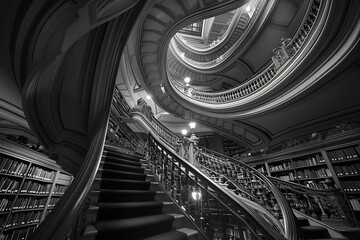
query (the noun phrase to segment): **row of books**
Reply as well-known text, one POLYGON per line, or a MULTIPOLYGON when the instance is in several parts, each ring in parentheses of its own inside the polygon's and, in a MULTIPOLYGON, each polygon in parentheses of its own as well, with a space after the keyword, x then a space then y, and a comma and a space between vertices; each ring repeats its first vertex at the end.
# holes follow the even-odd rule
POLYGON ((25 181, 21 189, 21 193, 41 194, 46 194, 50 193, 51 185, 52 184, 45 184, 32 181, 25 181))
POLYGON ((360 199, 358 198, 351 198, 353 199, 349 199, 351 205, 353 209, 353 210, 358 211, 360 211, 360 199))
POLYGON ((28 236, 34 232, 36 228, 36 226, 31 227, 22 229, 15 230, 11 232, 7 233, 7 231, 3 236, 2 235, 0 239, 5 240, 24 240, 28 238, 28 236))
POLYGON ((60 195, 65 193, 65 192, 68 187, 68 186, 63 185, 59 185, 57 184, 54 189, 53 194, 60 194, 60 195))
POLYGON ((49 207, 53 207, 57 204, 60 199, 61 198, 51 198, 49 203, 48 206, 49 207))
POLYGON ((349 192, 356 192, 360 191, 360 181, 341 181, 341 184, 344 190, 344 191, 349 192))
POLYGON ((285 162, 277 165, 271 166, 269 166, 269 170, 271 171, 275 171, 286 170, 291 168, 291 166, 290 162, 285 162))
POLYGON ((354 147, 347 147, 349 148, 338 149, 340 150, 335 150, 327 152, 327 154, 330 160, 333 161, 338 161, 351 159, 355 159, 359 158, 359 155, 354 147))
POLYGON ((360 163, 354 163, 356 164, 346 165, 338 166, 334 166, 334 169, 337 175, 339 176, 352 175, 359 174, 360 172, 360 163))
POLYGON ((3 198, 2 200, 1 198, 0 205, 0 212, 5 212, 10 210, 12 206, 13 202, 13 200, 5 198, 3 198))
POLYGON ((27 175, 29 177, 35 178, 38 179, 51 181, 55 176, 55 173, 57 172, 53 171, 45 170, 45 169, 35 166, 31 166, 27 175))
POLYGON ((281 179, 282 180, 286 181, 295 180, 295 177, 293 173, 290 173, 287 175, 275 176, 281 179))
POLYGON ((15 213, 11 215, 9 220, 5 226, 5 228, 22 225, 27 224, 37 223, 40 222, 42 211, 30 211, 26 212, 23 212, 15 213))
POLYGON ((315 178, 326 177, 330 177, 332 176, 330 170, 327 168, 321 168, 316 170, 312 169, 306 169, 301 171, 297 171, 297 177, 298 179, 307 178, 315 178))
POLYGON ((329 189, 329 186, 322 181, 315 181, 312 180, 308 181, 304 181, 303 184, 304 185, 309 188, 319 189, 323 190, 321 189, 329 189))
POLYGON ((320 164, 325 163, 325 159, 321 156, 323 155, 316 154, 315 156, 308 157, 307 159, 301 160, 296 160, 292 161, 293 167, 296 167, 311 166, 320 164))
POLYGON ((16 200, 14 207, 13 205, 13 210, 34 209, 32 208, 41 208, 45 206, 47 198, 36 198, 32 197, 24 198, 22 197, 16 200))
POLYGON ((20 181, 6 177, 2 177, 0 180, 0 192, 3 193, 17 193, 20 185, 20 181))
POLYGON ((4 157, 1 156, 0 171, 1 173, 17 175, 24 175, 27 169, 28 165, 27 163, 4 157))

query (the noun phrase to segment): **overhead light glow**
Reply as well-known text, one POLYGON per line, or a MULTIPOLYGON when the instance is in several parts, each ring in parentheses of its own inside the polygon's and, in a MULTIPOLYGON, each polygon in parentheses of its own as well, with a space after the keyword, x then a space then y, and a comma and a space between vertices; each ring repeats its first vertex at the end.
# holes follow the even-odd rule
POLYGON ((186 136, 185 135, 187 134, 187 130, 186 129, 182 129, 181 131, 182 135, 186 136))
POLYGON ((250 12, 251 8, 250 6, 247 6, 245 10, 248 12, 250 12))
POLYGON ((147 100, 150 100, 151 98, 150 94, 149 96, 148 94, 146 97, 147 100))
POLYGON ((196 123, 194 122, 190 122, 189 125, 191 129, 194 129, 196 127, 196 123))
POLYGON ((191 80, 190 77, 185 77, 184 80, 187 85, 191 80))

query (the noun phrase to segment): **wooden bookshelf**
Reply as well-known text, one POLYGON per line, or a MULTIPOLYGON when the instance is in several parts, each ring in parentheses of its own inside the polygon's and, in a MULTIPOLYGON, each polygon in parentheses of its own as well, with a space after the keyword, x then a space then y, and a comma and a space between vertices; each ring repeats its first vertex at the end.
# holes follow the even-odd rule
POLYGON ((354 130, 353 133, 349 132, 330 137, 326 139, 284 149, 284 150, 262 156, 250 157, 243 161, 266 175, 288 181, 300 184, 310 188, 323 190, 328 189, 338 188, 347 198, 344 203, 348 202, 359 222, 360 218, 360 143, 359 130, 354 130))
MULTIPOLYGON (((359 142, 354 142, 328 148, 324 148, 325 156, 333 169, 335 180, 345 193, 348 199, 353 210, 356 212, 360 211, 360 153, 359 142)), ((355 214, 360 221, 360 214, 356 213, 355 214)))
POLYGON ((0 139, 0 235, 2 240, 11 240, 26 239, 36 228, 56 204, 72 181, 72 176, 57 165, 54 160, 49 159, 48 157, 30 149, 25 146, 15 143, 5 139, 0 139))

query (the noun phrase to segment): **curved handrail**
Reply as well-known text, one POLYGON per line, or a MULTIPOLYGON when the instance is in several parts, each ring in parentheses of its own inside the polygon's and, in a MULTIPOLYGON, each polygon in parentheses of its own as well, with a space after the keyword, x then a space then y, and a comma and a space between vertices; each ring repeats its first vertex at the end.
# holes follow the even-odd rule
POLYGON ((179 144, 179 137, 167 128, 154 117, 151 111, 151 108, 144 102, 142 103, 137 105, 132 109, 131 110, 130 114, 129 114, 131 118, 139 120, 140 122, 144 123, 145 126, 150 126, 152 131, 153 131, 161 137, 167 145, 173 149, 177 148, 179 144))
POLYGON ((108 114, 104 113, 98 123, 97 131, 94 135, 90 144, 88 153, 86 154, 84 163, 75 177, 74 180, 67 190, 64 195, 49 214, 30 237, 30 239, 43 240, 64 240, 72 226, 73 226, 85 203, 93 181, 96 175, 101 159, 106 136, 106 131, 108 119, 108 114))
MULTIPOLYGON (((238 21, 232 28, 223 35, 224 39, 218 42, 219 44, 229 37, 227 35, 231 33, 235 29, 239 26, 243 31, 243 33, 239 35, 234 44, 231 44, 227 41, 222 49, 227 49, 223 54, 214 59, 207 61, 198 61, 190 57, 185 54, 178 59, 183 62, 187 65, 194 68, 199 69, 208 69, 213 68, 219 65, 232 55, 236 50, 239 46, 245 37, 252 28, 257 19, 259 10, 262 7, 257 6, 252 17, 251 17, 244 28, 242 28, 242 24, 238 21)), ((175 43, 171 44, 171 48, 175 53, 175 55, 180 56, 181 51, 175 43)), ((240 21, 242 13, 239 18, 240 21)))
POLYGON ((284 39, 282 44, 278 49, 274 49, 274 56, 272 57, 272 61, 265 70, 258 74, 241 85, 226 91, 214 92, 206 92, 183 86, 181 86, 182 84, 171 78, 172 77, 168 74, 170 84, 173 88, 187 97, 199 101, 209 103, 217 103, 217 104, 234 102, 249 96, 261 89, 271 81, 272 83, 280 69, 285 69, 281 67, 291 61, 288 60, 295 57, 305 43, 312 30, 317 22, 321 7, 322 0, 314 0, 310 6, 308 14, 292 39, 284 39))
POLYGON ((283 193, 286 197, 291 207, 297 210, 310 217, 317 219, 317 220, 330 219, 342 220, 350 227, 358 226, 356 218, 352 213, 349 206, 346 202, 346 198, 343 192, 339 188, 335 188, 333 182, 329 182, 329 189, 316 189, 308 187, 292 182, 286 181, 276 178, 272 177, 268 177, 283 193))
POLYGON ((245 164, 227 156, 211 150, 198 148, 196 159, 196 163, 202 166, 209 167, 213 169, 221 175, 226 176, 231 179, 240 184, 242 188, 252 195, 260 205, 264 206, 268 211, 273 213, 278 219, 282 218, 284 226, 284 234, 287 239, 297 239, 296 220, 292 210, 286 199, 281 192, 265 175, 253 168, 245 164))
POLYGON ((235 197, 248 204, 252 208, 259 212, 275 226, 284 236, 285 234, 284 227, 280 221, 267 209, 262 205, 257 203, 256 197, 251 194, 241 187, 239 183, 230 178, 211 169, 200 165, 199 169, 203 171, 208 177, 231 193, 233 193, 235 197))
MULTIPOLYGON (((184 207, 193 219, 204 231, 208 231, 212 228, 217 228, 222 232, 226 231, 222 227, 230 221, 238 226, 243 226, 254 239, 272 239, 276 240, 285 239, 277 230, 273 228, 254 210, 244 203, 233 197, 231 193, 215 184, 206 175, 191 164, 177 155, 174 150, 162 144, 162 141, 154 133, 150 132, 148 144, 148 153, 147 157, 148 163, 162 185, 179 204, 184 207), (201 194, 194 204, 188 201, 189 187, 197 194, 201 194), (214 217, 223 223, 218 226, 214 225, 214 217)), ((208 237, 211 233, 207 232, 208 237)))

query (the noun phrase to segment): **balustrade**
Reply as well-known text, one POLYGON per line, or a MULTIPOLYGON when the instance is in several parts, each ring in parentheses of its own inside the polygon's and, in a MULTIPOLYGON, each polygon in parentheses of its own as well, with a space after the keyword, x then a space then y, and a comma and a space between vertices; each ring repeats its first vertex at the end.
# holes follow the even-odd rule
MULTIPOLYGON (((236 101, 256 92, 273 79, 276 75, 279 69, 296 55, 304 44, 307 38, 314 27, 317 21, 321 6, 322 0, 314 0, 309 10, 308 16, 292 39, 282 39, 282 43, 280 47, 274 50, 274 55, 272 58, 273 62, 262 72, 243 84, 230 90, 218 92, 205 92, 194 89, 190 87, 189 92, 185 86, 169 76, 169 81, 179 92, 196 100, 211 103, 226 103, 236 101)), ((205 69, 215 62, 216 64, 216 59, 211 62, 201 63, 201 67, 205 69)), ((193 60, 187 59, 191 64, 195 64, 193 60)), ((226 58, 228 55, 221 55, 222 59, 226 58)))
MULTIPOLYGON (((205 175, 191 164, 183 160, 174 152, 168 149, 161 144, 153 137, 149 135, 147 154, 146 158, 149 166, 155 176, 169 195, 173 198, 175 202, 198 227, 198 230, 203 232, 209 239, 231 239, 231 237, 237 237, 241 239, 285 239, 277 225, 271 225, 254 210, 242 201, 236 199, 227 191, 216 185, 205 175)), ((258 183, 250 181, 252 189, 258 183)), ((297 238, 287 238, 295 240, 297 238)))

